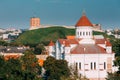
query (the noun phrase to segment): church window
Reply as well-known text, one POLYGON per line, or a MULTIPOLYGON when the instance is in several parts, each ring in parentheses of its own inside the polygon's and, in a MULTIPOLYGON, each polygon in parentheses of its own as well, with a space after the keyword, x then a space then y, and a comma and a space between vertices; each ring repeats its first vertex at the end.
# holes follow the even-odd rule
POLYGON ((86 35, 88 35, 88 32, 86 32, 86 35))
POLYGON ((93 66, 91 61, 91 64, 90 65, 92 71, 93 67, 93 66))
POLYGON ((83 37, 85 35, 84 31, 83 33, 83 37))
POLYGON ((80 35, 81 37, 81 33, 80 31, 80 35))
POLYGON ((96 69, 96 62, 94 62, 94 69, 96 69))
POLYGON ((104 62, 104 69, 106 69, 106 62, 104 62))
POLYGON ((81 69, 81 62, 79 62, 79 69, 81 69))
POLYGON ((79 35, 79 32, 76 33, 79 35))
POLYGON ((89 34, 90 36, 90 31, 89 34))
POLYGON ((76 71, 78 68, 78 63, 76 61, 76 71))

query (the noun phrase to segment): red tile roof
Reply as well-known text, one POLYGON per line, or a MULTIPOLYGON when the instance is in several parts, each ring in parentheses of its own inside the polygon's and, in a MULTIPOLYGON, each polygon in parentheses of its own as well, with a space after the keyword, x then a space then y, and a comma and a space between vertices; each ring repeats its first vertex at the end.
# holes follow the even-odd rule
POLYGON ((82 44, 84 45, 80 44, 78 45, 74 48, 71 50, 71 54, 89 54, 102 53, 106 53, 106 50, 103 48, 96 45, 88 44, 82 44))
POLYGON ((75 39, 75 36, 73 36, 69 35, 68 37, 67 35, 67 39, 75 39))
POLYGON ((106 39, 95 39, 96 44, 105 44, 106 39))
POLYGON ((85 14, 82 15, 82 16, 78 21, 75 26, 77 27, 84 26, 93 26, 91 22, 89 20, 85 14))
POLYGON ((78 43, 77 39, 59 39, 58 42, 59 40, 60 44, 64 44, 65 46, 65 43, 70 45, 71 44, 78 44, 78 43))
POLYGON ((106 46, 112 46, 110 42, 110 41, 107 40, 106 42, 106 46))
POLYGON ((6 60, 8 60, 12 58, 15 59, 17 59, 22 56, 18 55, 5 55, 4 58, 6 60))
POLYGON ((106 44, 106 46, 112 46, 109 40, 105 39, 95 39, 97 45, 98 44, 106 44))
POLYGON ((53 41, 50 41, 49 46, 54 46, 54 45, 53 41))
POLYGON ((70 43, 67 41, 65 41, 65 47, 70 47, 70 43))

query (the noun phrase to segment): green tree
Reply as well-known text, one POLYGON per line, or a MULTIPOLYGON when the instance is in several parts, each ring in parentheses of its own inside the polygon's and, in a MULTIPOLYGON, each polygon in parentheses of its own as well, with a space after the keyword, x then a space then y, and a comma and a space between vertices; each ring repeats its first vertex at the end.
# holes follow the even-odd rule
POLYGON ((36 57, 33 52, 34 51, 28 50, 24 52, 24 56, 21 57, 21 61, 23 73, 24 80, 36 80, 37 79, 38 80, 40 76, 41 72, 41 68, 38 63, 38 61, 36 57))
POLYGON ((5 46, 9 45, 8 44, 8 43, 2 40, 0 40, 0 45, 5 46))
POLYGON ((6 80, 17 80, 15 79, 20 80, 21 80, 22 72, 21 68, 21 64, 19 60, 18 59, 14 59, 12 58, 10 59, 6 61, 5 61, 4 65, 4 69, 5 75, 6 80))
POLYGON ((26 50, 28 51, 25 51, 23 56, 22 57, 17 59, 11 58, 7 60, 6 59, 5 61, 3 56, 0 56, 0 80, 41 80, 41 75, 40 77, 41 73, 41 67, 39 65, 36 57, 31 50, 26 50))
POLYGON ((4 68, 4 64, 5 62, 3 56, 0 55, 0 80, 4 78, 4 73, 5 75, 4 68))
POLYGON ((68 67, 67 62, 64 60, 56 60, 56 59, 52 57, 48 57, 44 63, 43 67, 44 67, 46 71, 45 75, 46 75, 48 80, 55 80, 53 79, 57 80, 61 80, 61 77, 67 77, 65 78, 69 77, 70 73, 70 71, 68 67))
POLYGON ((120 74, 120 56, 117 56, 114 61, 114 66, 118 67, 118 69, 117 73, 120 74))
POLYGON ((119 80, 120 78, 120 56, 116 56, 114 62, 114 67, 117 67, 118 69, 119 70, 113 73, 108 73, 108 75, 106 79, 109 80, 119 80))
POLYGON ((44 54, 45 49, 43 44, 38 44, 34 49, 34 53, 37 54, 42 54, 40 53, 44 54))
POLYGON ((106 79, 107 80, 119 80, 120 79, 120 75, 119 74, 115 72, 116 73, 108 73, 108 75, 106 79))
POLYGON ((0 69, 0 80, 22 80, 20 79, 22 75, 21 67, 21 63, 20 63, 19 59, 14 59, 12 58, 8 60, 4 60, 4 57, 2 56, 0 56, 0 66, 1 64, 0 69))
POLYGON ((120 39, 114 39, 112 40, 111 41, 113 50, 116 54, 116 56, 120 56, 120 39))

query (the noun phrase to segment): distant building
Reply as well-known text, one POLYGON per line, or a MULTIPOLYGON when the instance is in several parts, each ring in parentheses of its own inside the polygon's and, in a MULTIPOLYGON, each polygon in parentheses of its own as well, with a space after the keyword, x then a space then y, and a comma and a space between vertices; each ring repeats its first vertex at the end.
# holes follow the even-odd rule
POLYGON ((22 30, 18 29, 8 29, 10 30, 6 30, 6 32, 1 34, 0 38, 5 41, 6 41, 10 42, 15 40, 17 37, 18 39, 18 37, 22 32, 22 30))
POLYGON ((32 17, 30 20, 30 30, 36 29, 40 28, 40 18, 36 17, 32 17))
POLYGON ((103 30, 101 28, 101 24, 92 24, 93 26, 93 30, 96 31, 103 32, 103 30))
POLYGON ((5 29, 1 29, 0 27, 0 33, 5 33, 7 31, 5 29))
POLYGON ((49 56, 53 56, 54 57, 57 59, 63 59, 67 61, 69 66, 70 66, 78 71, 78 75, 81 75, 85 76, 91 80, 107 80, 105 79, 107 76, 107 72, 114 72, 113 64, 114 56, 115 55, 112 51, 112 46, 109 40, 105 39, 102 35, 93 36, 93 25, 89 20, 85 14, 83 14, 81 18, 79 20, 75 26, 76 31, 75 32, 75 37, 73 36, 68 36, 67 39, 58 39, 55 44, 51 41, 49 44, 49 56))
POLYGON ((6 61, 7 60, 11 58, 17 59, 18 58, 22 56, 23 54, 24 56, 23 52, 24 52, 28 49, 30 48, 28 47, 24 47, 26 46, 20 47, 14 47, 6 46, 8 47, 4 46, 0 46, 0 55, 3 55, 6 61))

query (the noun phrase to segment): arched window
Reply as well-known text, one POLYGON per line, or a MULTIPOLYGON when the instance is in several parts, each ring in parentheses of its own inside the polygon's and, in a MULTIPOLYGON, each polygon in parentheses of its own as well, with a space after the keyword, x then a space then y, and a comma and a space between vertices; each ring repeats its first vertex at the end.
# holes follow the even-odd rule
POLYGON ((77 35, 79 35, 79 32, 77 32, 77 35))
POLYGON ((91 64, 90 65, 92 71, 93 67, 93 66, 91 61, 91 64))
POLYGON ((90 36, 90 31, 89 34, 90 36))
POLYGON ((78 68, 78 63, 76 61, 76 71, 78 68))
POLYGON ((81 37, 81 33, 80 31, 80 35, 81 37))
POLYGON ((83 33, 83 37, 85 35, 84 31, 83 33))
POLYGON ((88 34, 88 32, 86 32, 86 37, 88 34))
POLYGON ((81 62, 79 62, 79 68, 81 71, 81 62))
POLYGON ((94 69, 96 69, 96 62, 94 62, 94 69))
POLYGON ((106 69, 106 62, 104 62, 104 69, 106 69))

